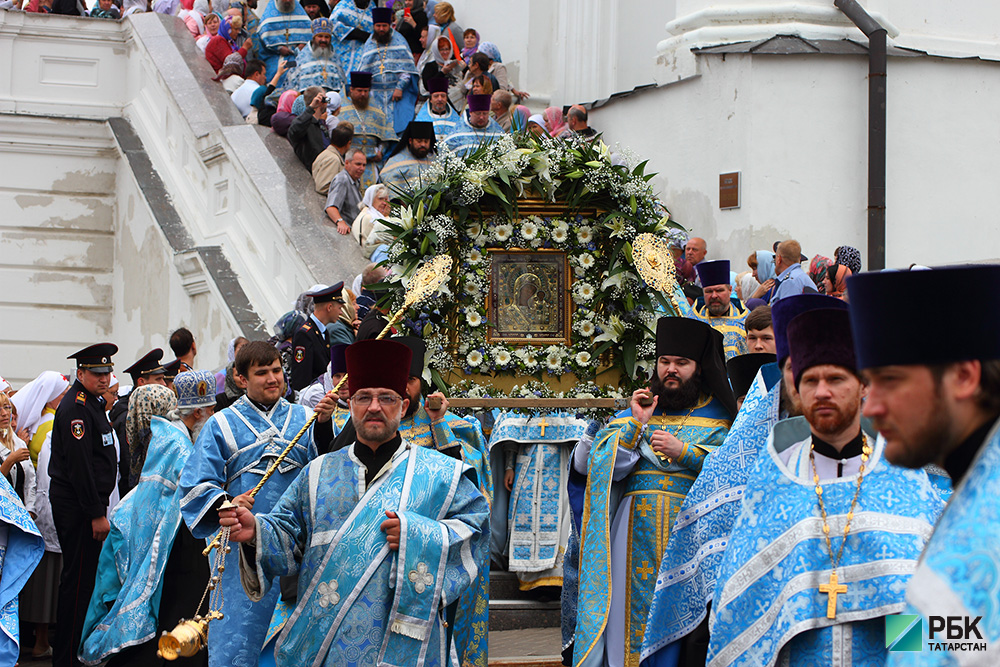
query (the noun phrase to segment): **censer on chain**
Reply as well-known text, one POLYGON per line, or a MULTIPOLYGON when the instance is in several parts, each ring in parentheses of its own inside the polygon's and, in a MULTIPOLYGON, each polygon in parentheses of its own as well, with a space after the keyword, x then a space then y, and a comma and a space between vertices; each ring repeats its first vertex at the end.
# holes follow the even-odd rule
MULTIPOLYGON (((210 580, 194 617, 190 619, 182 619, 171 632, 164 631, 159 639, 157 655, 169 661, 182 657, 191 657, 207 645, 208 626, 210 621, 224 618, 221 610, 223 602, 221 576, 225 569, 225 555, 231 551, 228 541, 230 529, 226 527, 221 529, 203 551, 207 557, 213 549, 218 549, 212 565, 210 580), (209 602, 208 610, 204 616, 198 614, 207 597, 209 602)), ((447 281, 453 262, 450 256, 438 255, 421 266, 414 275, 406 289, 403 306, 396 312, 376 338, 382 339, 400 322, 409 308, 429 298, 447 281)), ((317 418, 315 411, 286 447, 268 468, 260 481, 247 495, 254 498, 317 418)), ((329 393, 335 395, 347 380, 346 374, 329 393)), ((238 507, 227 500, 218 509, 229 509, 238 507)))

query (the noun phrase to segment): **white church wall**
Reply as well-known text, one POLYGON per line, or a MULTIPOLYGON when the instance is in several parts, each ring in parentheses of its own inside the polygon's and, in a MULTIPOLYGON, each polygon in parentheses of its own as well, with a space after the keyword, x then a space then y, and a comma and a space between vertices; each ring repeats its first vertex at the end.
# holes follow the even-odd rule
MULTIPOLYGON (((710 257, 729 258, 740 271, 752 249, 768 249, 775 240, 797 237, 807 255, 830 255, 838 244, 855 245, 867 256, 867 61, 865 57, 700 56, 700 77, 617 100, 591 112, 591 122, 611 145, 622 143, 659 174, 653 181, 676 219, 708 242, 710 257), (719 210, 719 175, 731 171, 742 173, 741 208, 719 210)), ((1000 236, 996 235, 997 215, 981 195, 992 190, 998 130, 991 116, 1000 92, 994 84, 997 64, 925 58, 891 58, 888 67, 887 266, 1000 259, 1000 236)))

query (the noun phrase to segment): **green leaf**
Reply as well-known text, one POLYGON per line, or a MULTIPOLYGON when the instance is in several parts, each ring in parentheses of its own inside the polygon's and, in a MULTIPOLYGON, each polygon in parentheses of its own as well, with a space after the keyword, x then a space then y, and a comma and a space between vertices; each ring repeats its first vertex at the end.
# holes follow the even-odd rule
POLYGON ((593 357, 598 357, 602 354, 612 346, 612 341, 606 341, 602 344, 597 348, 596 348, 592 354, 593 357))
POLYGON ((622 357, 624 369, 628 377, 633 378, 634 374, 637 354, 635 341, 628 340, 624 344, 622 350, 622 357))
POLYGON ((635 215, 637 208, 637 202, 635 196, 631 195, 629 199, 629 203, 632 215, 635 215))
POLYGON ((435 368, 431 368, 430 370, 433 384, 437 387, 438 390, 442 392, 447 394, 449 388, 447 384, 443 379, 440 374, 435 368))

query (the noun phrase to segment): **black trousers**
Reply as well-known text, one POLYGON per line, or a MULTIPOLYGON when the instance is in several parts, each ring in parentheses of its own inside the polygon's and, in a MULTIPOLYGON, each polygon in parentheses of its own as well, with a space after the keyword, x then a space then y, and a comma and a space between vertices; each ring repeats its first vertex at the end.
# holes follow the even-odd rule
POLYGON ((53 644, 53 667, 75 667, 81 664, 77 658, 86 613, 94 587, 102 543, 93 539, 91 519, 82 512, 80 505, 73 490, 53 481, 49 491, 53 517, 63 556, 63 568, 61 573, 58 594, 56 632, 53 644))

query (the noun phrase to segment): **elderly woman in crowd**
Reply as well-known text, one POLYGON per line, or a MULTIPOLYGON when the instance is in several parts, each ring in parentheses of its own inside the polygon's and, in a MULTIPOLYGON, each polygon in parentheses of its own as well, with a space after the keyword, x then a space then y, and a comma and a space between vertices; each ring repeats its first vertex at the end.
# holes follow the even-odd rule
POLYGON ((244 83, 244 76, 245 62, 243 56, 236 52, 233 52, 226 57, 217 77, 214 80, 221 82, 224 88, 230 95, 244 83))
POLYGON ((555 138, 563 138, 569 136, 572 132, 565 121, 561 109, 553 106, 545 109, 543 115, 546 129, 551 136, 555 138))
POLYGON ((177 408, 177 395, 169 388, 156 384, 148 384, 137 388, 131 393, 126 421, 126 436, 129 459, 129 488, 134 488, 139 480, 151 436, 150 423, 153 416, 160 416, 172 421, 175 417, 169 414, 177 408))
POLYGON ((365 255, 370 257, 371 253, 382 241, 376 238, 371 238, 377 221, 386 219, 391 210, 389 202, 391 194, 388 187, 383 184, 376 184, 367 188, 363 197, 360 210, 351 227, 351 233, 363 248, 365 255))

